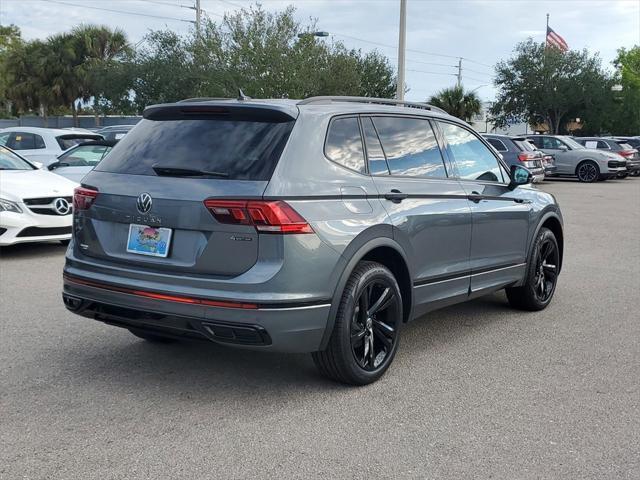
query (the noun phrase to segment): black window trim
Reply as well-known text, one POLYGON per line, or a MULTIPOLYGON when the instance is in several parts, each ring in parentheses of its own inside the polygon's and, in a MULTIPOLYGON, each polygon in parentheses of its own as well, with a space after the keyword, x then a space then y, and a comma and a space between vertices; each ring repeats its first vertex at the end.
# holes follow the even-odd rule
POLYGON ((363 130, 360 119, 358 114, 354 113, 349 113, 347 114, 342 114, 331 117, 327 126, 325 134, 325 138, 323 144, 323 156, 330 162, 350 172, 360 175, 370 177, 365 141, 364 140, 363 130), (365 172, 357 171, 330 158, 326 151, 326 147, 327 145, 329 132, 334 121, 339 119, 343 119, 346 118, 355 118, 358 124, 358 126, 364 159, 363 159, 365 167, 365 172))
MULTIPOLYGON (((506 182, 481 180, 474 180, 461 178, 457 169, 457 164, 453 170, 455 176, 449 177, 461 182, 477 183, 489 185, 497 185, 508 186, 511 180, 510 175, 510 169, 504 161, 503 159, 496 155, 493 149, 486 139, 481 136, 468 127, 463 124, 443 118, 442 119, 438 118, 436 123, 440 122, 447 123, 454 125, 468 131, 477 138, 486 146, 491 154, 497 160, 499 167, 501 167, 504 173, 508 173, 506 176, 506 182)), ((447 156, 454 166, 456 160, 450 157, 449 146, 443 133, 443 140, 445 144, 445 151, 447 156)))
MULTIPOLYGON (((373 177, 407 179, 434 180, 436 181, 449 180, 453 177, 449 176, 450 168, 448 164, 448 160, 443 151, 441 139, 441 133, 435 126, 432 117, 416 115, 381 113, 364 113, 359 116, 364 117, 371 118, 373 126, 381 146, 386 161, 389 174, 369 174, 373 177), (436 139, 436 143, 439 150, 442 162, 445 172, 445 177, 426 176, 406 175, 400 175, 391 173, 391 169, 389 166, 388 158, 382 142, 379 137, 378 132, 372 117, 389 117, 410 118, 424 120, 428 122, 433 132, 436 139)), ((369 161, 368 156, 366 156, 367 170, 369 161)))
POLYGON ((369 115, 363 115, 359 114, 358 117, 364 149, 365 156, 366 170, 368 175, 372 177, 391 177, 391 170, 388 163, 387 156, 374 123, 369 115), (388 174, 372 174, 370 169, 368 153, 363 123, 363 117, 370 121, 378 142, 382 151, 387 169, 388 174))

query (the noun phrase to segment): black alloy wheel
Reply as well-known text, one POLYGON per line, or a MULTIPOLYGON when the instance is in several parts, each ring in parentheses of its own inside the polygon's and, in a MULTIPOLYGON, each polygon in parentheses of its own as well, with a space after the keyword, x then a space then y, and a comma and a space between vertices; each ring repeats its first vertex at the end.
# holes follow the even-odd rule
POLYGON ((383 364, 393 350, 396 342, 397 322, 402 320, 396 316, 400 306, 400 301, 395 292, 393 285, 386 278, 376 278, 369 282, 361 291, 353 312, 351 324, 351 350, 358 365, 366 371, 375 371, 383 364))
POLYGON ((364 385, 372 383, 381 377, 389 367, 392 362, 399 345, 400 333, 403 323, 403 308, 402 295, 396 279, 391 271, 384 265, 371 261, 360 261, 351 273, 342 293, 330 338, 325 349, 312 354, 314 362, 321 373, 327 377, 342 383, 354 385, 364 385))
POLYGON ((521 286, 515 287, 506 287, 506 292, 508 300, 512 307, 530 311, 538 311, 547 307, 551 301, 555 291, 560 270, 561 253, 558 242, 554 234, 550 229, 543 227, 538 233, 528 263, 526 275, 521 286))
POLYGON ((549 300, 555 289, 557 281, 559 264, 559 251, 555 239, 546 238, 538 245, 538 252, 536 260, 535 281, 535 288, 534 290, 539 301, 545 303, 549 300))

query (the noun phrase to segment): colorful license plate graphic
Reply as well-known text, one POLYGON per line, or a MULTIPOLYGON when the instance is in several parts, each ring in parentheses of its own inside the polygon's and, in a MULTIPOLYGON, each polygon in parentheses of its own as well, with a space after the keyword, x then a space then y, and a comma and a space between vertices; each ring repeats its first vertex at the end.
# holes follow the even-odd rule
POLYGON ((168 228, 152 227, 144 225, 130 224, 127 246, 127 252, 160 257, 167 257, 171 236, 172 230, 168 228))

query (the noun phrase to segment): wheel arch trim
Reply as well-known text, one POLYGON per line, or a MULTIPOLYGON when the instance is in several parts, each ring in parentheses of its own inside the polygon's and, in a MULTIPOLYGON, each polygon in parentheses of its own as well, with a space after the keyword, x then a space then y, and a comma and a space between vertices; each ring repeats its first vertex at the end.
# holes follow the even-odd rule
MULTIPOLYGON (((358 263, 368 254, 377 248, 382 247, 390 248, 400 255, 404 262, 408 272, 410 281, 413 278, 409 262, 403 248, 394 240, 392 227, 389 225, 379 225, 366 230, 358 235, 349 245, 345 250, 342 255, 346 262, 335 288, 332 297, 331 306, 325 331, 320 346, 320 350, 326 348, 334 326, 335 320, 345 286, 352 272, 358 263)), ((413 309, 413 288, 409 288, 411 297, 409 300, 411 306, 410 310, 413 309)), ((411 311, 407 313, 403 311, 404 318, 411 318, 411 311)))
POLYGON ((548 221, 552 219, 558 223, 560 229, 561 237, 555 239, 558 241, 560 252, 560 264, 558 267, 558 273, 560 273, 562 266, 564 255, 564 229, 562 216, 557 210, 551 210, 542 214, 529 241, 527 249, 527 267, 525 271, 525 279, 527 276, 529 269, 531 257, 535 243, 535 241, 541 229, 548 221))

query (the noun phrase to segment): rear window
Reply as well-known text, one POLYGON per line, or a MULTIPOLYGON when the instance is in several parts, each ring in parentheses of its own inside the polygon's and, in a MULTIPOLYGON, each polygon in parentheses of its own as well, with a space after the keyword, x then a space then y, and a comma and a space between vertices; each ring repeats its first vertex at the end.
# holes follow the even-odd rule
POLYGON ((66 150, 74 146, 87 141, 96 140, 100 138, 95 136, 87 136, 83 137, 75 135, 70 137, 66 136, 62 136, 56 137, 57 142, 62 150, 66 150))
POLYGON ((537 151, 537 148, 530 142, 526 139, 513 139, 513 143, 522 151, 537 151))
POLYGON ((115 173, 156 176, 152 166, 158 166, 220 172, 228 175, 227 179, 246 180, 269 180, 277 163, 291 131, 294 122, 249 121, 224 119, 163 120, 159 121, 145 119, 140 122, 137 127, 125 135, 108 155, 101 161, 96 170, 115 173))
POLYGON ((508 151, 508 150, 504 143, 498 139, 490 138, 485 139, 498 151, 500 152, 504 152, 508 151))

